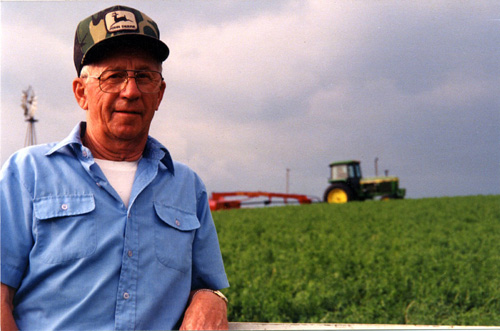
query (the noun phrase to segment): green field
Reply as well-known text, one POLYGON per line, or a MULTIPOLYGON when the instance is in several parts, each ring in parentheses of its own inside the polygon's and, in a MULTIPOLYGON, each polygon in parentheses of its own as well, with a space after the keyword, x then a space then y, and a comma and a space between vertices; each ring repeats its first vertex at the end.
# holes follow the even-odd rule
POLYGON ((214 214, 224 260, 231 287, 223 291, 230 298, 229 319, 234 322, 281 322, 470 325, 500 325, 500 196, 474 196, 466 197, 357 202, 340 205, 323 204, 219 211, 214 214))

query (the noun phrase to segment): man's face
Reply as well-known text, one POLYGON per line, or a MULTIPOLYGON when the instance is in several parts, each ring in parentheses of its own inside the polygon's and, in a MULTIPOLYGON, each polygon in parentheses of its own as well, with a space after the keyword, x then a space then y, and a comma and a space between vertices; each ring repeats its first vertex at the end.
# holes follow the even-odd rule
MULTIPOLYGON (((166 83, 161 83, 160 91, 153 93, 144 93, 140 91, 134 78, 129 78, 128 83, 121 92, 113 93, 107 93, 102 91, 99 86, 99 79, 90 78, 82 81, 85 91, 85 96, 79 103, 86 111, 87 129, 91 135, 101 143, 108 141, 120 141, 143 140, 147 139, 151 122, 162 99, 166 83)), ((96 77, 106 70, 146 70, 161 71, 159 63, 143 52, 127 52, 123 51, 108 57, 89 67, 89 76, 96 77)), ((130 71, 129 76, 134 76, 130 71)))

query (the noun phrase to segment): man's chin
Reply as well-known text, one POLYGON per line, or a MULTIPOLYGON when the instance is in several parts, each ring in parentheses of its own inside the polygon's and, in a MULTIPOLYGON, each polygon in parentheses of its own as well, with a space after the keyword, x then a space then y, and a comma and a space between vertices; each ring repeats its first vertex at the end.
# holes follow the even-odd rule
POLYGON ((113 136, 118 140, 125 141, 129 141, 131 142, 139 140, 142 138, 147 137, 147 131, 146 133, 142 132, 139 128, 132 126, 121 126, 112 131, 113 136))

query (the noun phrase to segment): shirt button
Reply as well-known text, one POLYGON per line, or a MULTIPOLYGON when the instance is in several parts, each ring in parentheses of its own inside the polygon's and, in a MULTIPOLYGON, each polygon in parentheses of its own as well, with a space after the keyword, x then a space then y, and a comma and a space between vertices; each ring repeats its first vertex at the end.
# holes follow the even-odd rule
POLYGON ((130 298, 130 294, 127 292, 126 291, 123 295, 123 297, 126 301, 127 300, 130 298))
POLYGON ((132 250, 129 250, 127 253, 128 256, 131 257, 132 257, 133 253, 132 250))
POLYGON ((62 204, 61 207, 62 210, 67 210, 68 209, 68 205, 66 204, 62 204))
POLYGON ((83 157, 87 158, 88 155, 86 151, 83 151, 82 153, 83 157))
POLYGON ((180 226, 180 221, 176 219, 175 222, 176 225, 179 226, 180 226))

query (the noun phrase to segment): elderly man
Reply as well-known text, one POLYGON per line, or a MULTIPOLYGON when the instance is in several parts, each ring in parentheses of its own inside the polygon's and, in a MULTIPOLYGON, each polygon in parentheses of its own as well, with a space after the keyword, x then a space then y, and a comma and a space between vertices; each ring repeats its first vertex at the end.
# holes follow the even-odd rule
POLYGON ((160 40, 157 24, 144 14, 132 8, 116 6, 104 10, 80 22, 76 31, 74 53, 75 66, 79 76, 73 83, 74 95, 80 107, 86 111, 86 121, 77 125, 70 135, 60 143, 37 146, 19 151, 6 162, 1 173, 1 251, 2 329, 90 330, 171 329, 180 327, 186 329, 210 329, 227 328, 227 300, 218 290, 228 286, 215 229, 208 205, 206 189, 197 175, 184 165, 173 161, 165 147, 148 135, 152 119, 161 102, 165 88, 161 64, 168 56, 170 49, 160 40))

